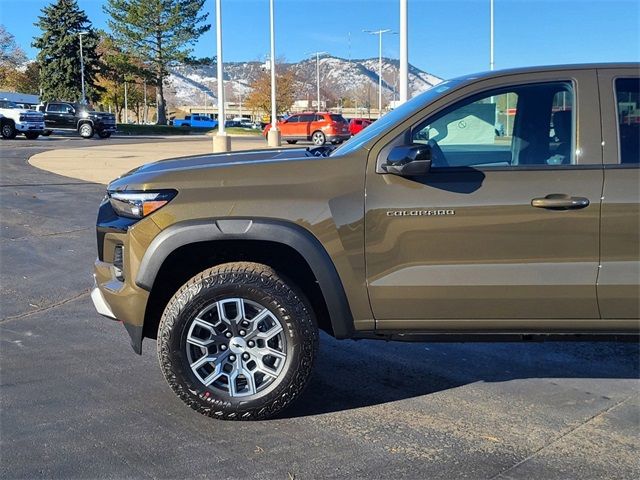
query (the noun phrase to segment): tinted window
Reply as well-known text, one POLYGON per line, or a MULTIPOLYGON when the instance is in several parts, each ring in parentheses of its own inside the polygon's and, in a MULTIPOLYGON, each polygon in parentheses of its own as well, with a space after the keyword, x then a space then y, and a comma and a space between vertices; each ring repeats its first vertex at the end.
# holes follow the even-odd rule
POLYGON ((336 114, 331 114, 330 117, 332 121, 337 122, 343 123, 347 123, 347 122, 342 115, 336 114))
POLYGON ((310 122, 314 121, 315 117, 315 115, 313 114, 302 114, 301 116, 300 114, 299 121, 302 122, 310 122))
POLYGON ((287 123, 294 123, 299 122, 299 116, 295 115, 293 116, 292 116, 287 119, 287 123))
POLYGON ((66 110, 65 106, 61 104, 50 104, 46 107, 48 112, 58 113, 65 112, 66 110))
POLYGON ((619 129, 620 161, 624 164, 640 164, 640 79, 626 79, 617 79, 615 83, 618 121, 619 129))
POLYGON ((565 165, 574 163, 573 146, 575 134, 573 114, 573 89, 571 83, 565 82, 521 86, 493 91, 471 97, 428 119, 412 131, 412 142, 417 143, 430 143, 435 149, 433 167, 505 167, 525 165, 565 165))

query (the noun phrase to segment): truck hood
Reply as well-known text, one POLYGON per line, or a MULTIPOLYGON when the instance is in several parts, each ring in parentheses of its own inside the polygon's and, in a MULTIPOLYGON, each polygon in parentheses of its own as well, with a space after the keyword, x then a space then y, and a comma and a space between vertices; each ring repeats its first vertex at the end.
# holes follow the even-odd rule
POLYGON ((177 171, 225 167, 236 164, 267 163, 284 162, 292 160, 299 160, 304 158, 317 159, 304 148, 286 149, 264 149, 239 152, 194 156, 163 160, 143 165, 124 174, 109 184, 109 190, 126 188, 127 184, 136 183, 144 177, 148 180, 150 176, 154 176, 177 171))
POLYGON ((0 113, 3 117, 14 119, 18 119, 20 115, 27 115, 32 118, 36 121, 43 121, 44 117, 42 113, 33 110, 16 108, 0 108, 0 113))

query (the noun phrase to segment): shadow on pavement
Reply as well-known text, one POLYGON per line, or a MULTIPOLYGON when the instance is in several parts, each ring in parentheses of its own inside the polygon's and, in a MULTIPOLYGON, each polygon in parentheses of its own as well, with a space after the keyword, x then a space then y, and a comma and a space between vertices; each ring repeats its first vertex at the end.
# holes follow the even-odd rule
POLYGON ((337 341, 323 334, 320 352, 310 384, 300 400, 284 412, 281 418, 300 417, 360 408, 426 395, 476 382, 504 382, 512 380, 533 378, 566 379, 637 379, 640 374, 640 344, 631 342, 558 342, 536 343, 440 343, 436 344, 366 341, 337 341))

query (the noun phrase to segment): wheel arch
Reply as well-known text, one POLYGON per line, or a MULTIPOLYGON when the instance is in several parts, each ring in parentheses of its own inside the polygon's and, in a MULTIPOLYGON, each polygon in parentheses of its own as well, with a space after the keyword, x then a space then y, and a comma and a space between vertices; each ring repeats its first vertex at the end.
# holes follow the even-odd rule
MULTIPOLYGON (((206 258, 206 252, 216 252, 222 261, 257 260, 263 255, 266 265, 273 259, 276 264, 270 266, 283 268, 286 276, 291 277, 309 298, 317 314, 320 327, 337 338, 350 338, 354 330, 353 318, 342 282, 330 257, 318 239, 307 230, 293 223, 268 219, 238 219, 209 219, 180 222, 165 229, 151 242, 142 259, 135 281, 136 285, 150 292, 157 290, 154 286, 172 260, 182 261, 181 253, 186 258, 206 258), (277 247, 277 254, 265 253, 267 244, 277 247), (329 319, 322 319, 323 314, 329 319), (277 258, 282 260, 279 264, 277 258)), ((152 292, 145 317, 145 336, 152 336, 154 326, 148 323, 159 318, 152 292)), ((197 267, 200 271, 214 265, 206 264, 197 267)))

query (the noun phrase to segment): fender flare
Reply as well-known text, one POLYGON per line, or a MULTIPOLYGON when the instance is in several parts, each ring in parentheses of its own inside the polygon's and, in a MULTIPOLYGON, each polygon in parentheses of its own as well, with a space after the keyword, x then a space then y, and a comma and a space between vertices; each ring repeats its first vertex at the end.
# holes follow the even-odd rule
POLYGON ((297 251, 307 263, 317 280, 328 310, 333 331, 335 338, 351 338, 354 331, 353 317, 343 285, 333 262, 320 241, 307 230, 294 223, 267 219, 255 219, 237 218, 235 219, 204 219, 180 222, 165 229, 154 238, 143 256, 135 282, 142 289, 151 291, 156 277, 165 260, 178 248, 195 243, 220 240, 253 240, 274 242, 286 245, 297 251))

